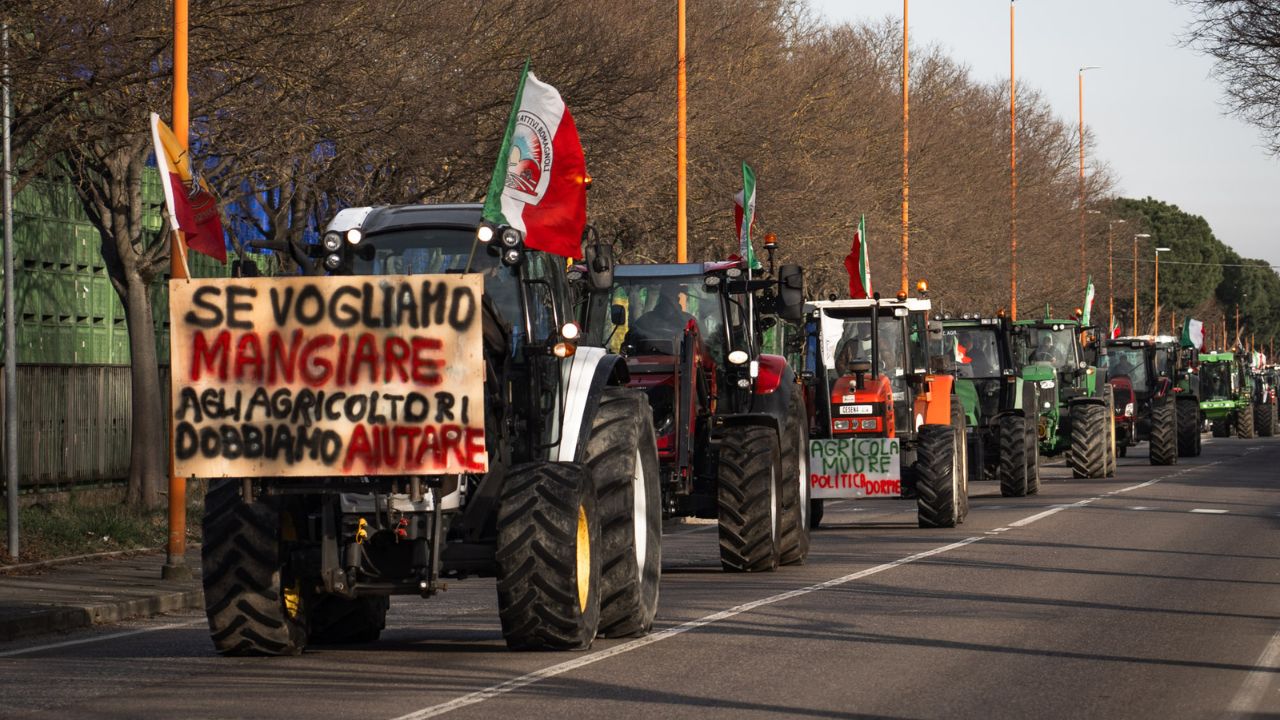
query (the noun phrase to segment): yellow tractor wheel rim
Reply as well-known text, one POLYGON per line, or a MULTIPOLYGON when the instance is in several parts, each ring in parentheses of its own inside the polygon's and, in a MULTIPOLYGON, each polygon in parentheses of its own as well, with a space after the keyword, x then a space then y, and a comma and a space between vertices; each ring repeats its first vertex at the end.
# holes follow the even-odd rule
POLYGON ((581 613, 586 611, 591 579, 590 575, 591 557, 590 541, 587 518, 585 507, 580 505, 578 513, 576 552, 576 569, 578 596, 581 613))

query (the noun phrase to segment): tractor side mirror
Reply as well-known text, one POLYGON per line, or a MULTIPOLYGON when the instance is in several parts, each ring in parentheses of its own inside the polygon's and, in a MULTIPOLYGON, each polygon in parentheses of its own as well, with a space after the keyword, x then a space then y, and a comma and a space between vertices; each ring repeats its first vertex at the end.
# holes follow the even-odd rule
POLYGON ((588 287, 593 291, 603 291, 612 289, 615 260, 612 246, 604 243, 595 243, 584 247, 584 254, 587 270, 588 287))
POLYGON ((778 277, 779 295, 779 310, 778 315, 784 320, 791 323, 800 323, 804 318, 804 299, 803 268, 797 264, 785 264, 779 267, 778 277))
POLYGON ((627 324, 627 310, 626 306, 619 304, 613 304, 610 309, 610 317, 611 323, 615 326, 623 326, 627 324))

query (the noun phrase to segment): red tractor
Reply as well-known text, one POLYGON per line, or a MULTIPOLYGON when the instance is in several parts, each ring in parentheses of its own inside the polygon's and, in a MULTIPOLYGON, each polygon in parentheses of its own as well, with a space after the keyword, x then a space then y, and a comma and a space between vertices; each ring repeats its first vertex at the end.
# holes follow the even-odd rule
POLYGON ((796 326, 803 318, 802 270, 796 265, 782 265, 777 272, 754 277, 743 260, 720 262, 615 266, 612 286, 591 291, 586 306, 587 343, 605 347, 625 357, 629 386, 644 390, 652 408, 663 480, 663 503, 667 517, 718 518, 721 566, 732 571, 773 570, 780 564, 800 564, 807 558, 809 541, 807 449, 807 416, 797 376, 783 356, 761 352, 762 343, 788 323, 796 326))

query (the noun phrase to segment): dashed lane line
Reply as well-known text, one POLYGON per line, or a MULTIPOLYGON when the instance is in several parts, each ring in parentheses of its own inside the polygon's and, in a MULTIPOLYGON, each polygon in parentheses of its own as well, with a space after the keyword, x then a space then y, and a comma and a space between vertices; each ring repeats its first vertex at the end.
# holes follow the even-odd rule
POLYGON ((162 630, 188 628, 205 625, 207 620, 201 620, 182 623, 174 623, 106 634, 96 635, 89 637, 29 647, 15 650, 0 652, 0 658, 12 657, 68 647, 139 635, 162 630))
POLYGON ((1223 509, 1197 508, 1189 510, 1190 513, 1209 514, 1226 514, 1230 511, 1223 509))

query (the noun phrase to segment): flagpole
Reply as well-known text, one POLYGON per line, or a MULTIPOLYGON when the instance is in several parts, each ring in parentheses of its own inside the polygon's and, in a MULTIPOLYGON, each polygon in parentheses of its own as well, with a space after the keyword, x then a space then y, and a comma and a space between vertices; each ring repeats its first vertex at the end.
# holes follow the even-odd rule
POLYGON ((1085 160, 1083 104, 1083 75, 1087 70, 1098 69, 1098 66, 1082 66, 1078 72, 1079 141, 1079 251, 1080 273, 1082 285, 1086 279, 1085 240, 1085 204, 1086 200, 1085 187, 1085 160))
POLYGON ((900 294, 904 296, 908 295, 909 221, 909 85, 908 0, 903 0, 903 58, 902 77, 903 113, 902 172, 902 238, 901 261, 901 283, 900 294))
MULTIPOLYGON (((185 564, 186 546, 186 481, 176 474, 174 425, 169 417, 168 537, 166 551, 166 561, 162 568, 162 579, 184 579, 190 577, 190 570, 185 564)), ((184 153, 189 149, 188 43, 188 0, 174 0, 174 32, 172 117, 174 133, 184 153)), ((189 279, 186 265, 184 241, 179 231, 172 231, 170 252, 171 279, 189 279)))
POLYGON ((1011 208, 1010 222, 1011 246, 1011 320, 1017 320, 1017 301, 1018 297, 1017 280, 1018 267, 1017 262, 1017 170, 1016 115, 1015 44, 1015 1, 1011 0, 1010 5, 1010 186, 1011 208))
POLYGON ((687 181, 686 176, 687 154, 687 90, 686 67, 686 0, 678 0, 678 65, 677 90, 677 263, 687 263, 687 181))

